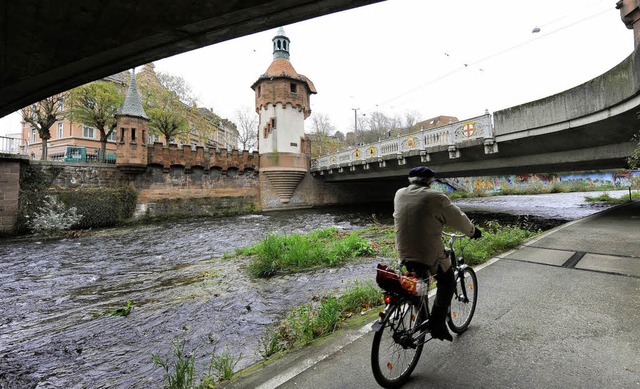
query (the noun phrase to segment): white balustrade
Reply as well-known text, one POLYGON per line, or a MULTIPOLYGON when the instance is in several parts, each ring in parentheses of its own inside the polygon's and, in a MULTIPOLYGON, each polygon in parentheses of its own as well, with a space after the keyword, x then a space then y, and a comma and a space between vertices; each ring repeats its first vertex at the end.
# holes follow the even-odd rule
POLYGON ((352 165, 366 161, 372 158, 380 160, 399 155, 415 150, 422 152, 428 152, 430 148, 441 147, 447 147, 457 149, 462 142, 477 139, 494 139, 491 123, 491 115, 487 113, 485 115, 430 129, 423 129, 417 132, 393 138, 383 140, 344 151, 331 155, 312 159, 312 169, 317 170, 352 165))

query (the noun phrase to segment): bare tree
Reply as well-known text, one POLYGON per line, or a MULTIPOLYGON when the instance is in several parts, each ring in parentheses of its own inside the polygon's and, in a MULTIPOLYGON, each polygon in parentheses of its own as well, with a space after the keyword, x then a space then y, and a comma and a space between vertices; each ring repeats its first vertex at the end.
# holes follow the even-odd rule
POLYGON ((22 109, 21 112, 22 120, 30 124, 32 128, 37 130, 38 134, 42 141, 42 151, 41 160, 47 160, 48 156, 48 141, 51 137, 50 130, 51 126, 57 121, 63 108, 64 100, 65 95, 55 95, 47 98, 22 109))
POLYGON ((311 118, 312 120, 312 127, 313 133, 317 134, 321 134, 325 136, 331 135, 335 130, 335 126, 331 123, 329 118, 327 114, 321 113, 314 113, 311 118))
POLYGON ((238 140, 241 145, 243 150, 248 150, 256 146, 257 138, 257 115, 246 106, 236 111, 236 115, 238 134, 238 140))
POLYGON ((412 110, 405 113, 404 122, 403 128, 408 130, 409 129, 410 129, 416 124, 420 121, 421 115, 419 111, 415 110, 412 110))

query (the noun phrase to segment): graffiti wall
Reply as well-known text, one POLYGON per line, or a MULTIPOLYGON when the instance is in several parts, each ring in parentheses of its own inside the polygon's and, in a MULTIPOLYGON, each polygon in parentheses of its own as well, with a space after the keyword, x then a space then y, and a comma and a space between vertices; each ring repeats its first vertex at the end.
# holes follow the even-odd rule
POLYGON ((622 171, 618 172, 597 172, 554 174, 540 174, 480 177, 472 177, 452 178, 448 180, 469 191, 483 192, 490 193, 511 190, 519 191, 551 189, 555 185, 565 186, 568 189, 592 189, 601 187, 606 188, 614 187, 621 188, 637 185, 640 176, 638 171, 622 171))

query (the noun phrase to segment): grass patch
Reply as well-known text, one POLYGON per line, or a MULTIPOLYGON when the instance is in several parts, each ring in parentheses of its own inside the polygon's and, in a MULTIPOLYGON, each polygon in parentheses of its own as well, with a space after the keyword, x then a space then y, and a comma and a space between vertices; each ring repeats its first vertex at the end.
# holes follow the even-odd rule
POLYGON ((338 328, 343 321, 355 314, 359 314, 381 304, 381 292, 373 282, 360 283, 356 281, 355 285, 339 296, 328 295, 312 303, 302 305, 292 309, 278 325, 266 333, 262 338, 261 357, 267 358, 279 352, 294 348, 298 345, 307 344, 315 339, 333 332, 338 328))
POLYGON ((467 239, 457 240, 454 244, 457 256, 462 255, 469 266, 477 265, 485 262, 497 254, 504 252, 517 247, 523 243, 526 239, 530 238, 539 232, 531 231, 514 226, 501 226, 497 223, 493 222, 488 222, 484 228, 480 228, 482 232, 482 238, 473 240, 467 239))
MULTIPOLYGON (((625 203, 630 201, 628 193, 624 195, 619 198, 613 198, 606 192, 598 196, 586 196, 585 201, 592 203, 598 202, 599 203, 603 203, 615 205, 625 203)), ((631 192, 631 199, 640 199, 640 192, 636 191, 631 192)))
POLYGON ((298 271, 321 266, 334 267, 342 264, 351 259, 362 256, 372 255, 374 251, 368 241, 355 233, 344 233, 335 228, 329 228, 310 232, 305 235, 301 234, 285 235, 268 234, 263 240, 251 247, 236 250, 236 255, 247 255, 253 257, 248 269, 249 274, 254 277, 269 277, 281 271, 298 271))
POLYGON ((110 313, 111 316, 128 316, 131 312, 133 305, 131 300, 128 300, 125 306, 112 310, 110 313))

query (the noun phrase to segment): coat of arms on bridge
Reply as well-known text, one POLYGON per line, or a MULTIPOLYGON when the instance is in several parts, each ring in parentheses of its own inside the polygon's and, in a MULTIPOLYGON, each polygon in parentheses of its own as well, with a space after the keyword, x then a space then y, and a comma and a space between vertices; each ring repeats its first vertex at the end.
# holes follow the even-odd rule
POLYGON ((461 126, 457 127, 454 131, 454 139, 458 141, 462 141, 482 137, 482 130, 484 126, 481 122, 472 121, 462 122, 461 126))

